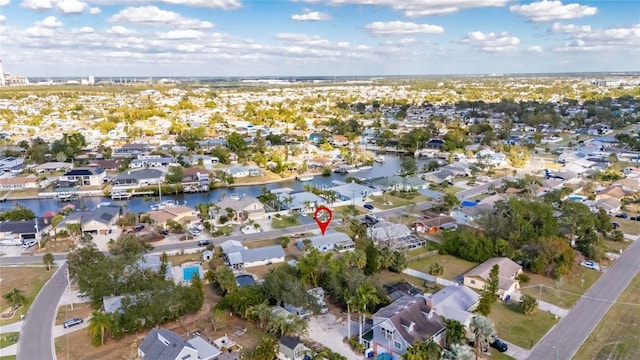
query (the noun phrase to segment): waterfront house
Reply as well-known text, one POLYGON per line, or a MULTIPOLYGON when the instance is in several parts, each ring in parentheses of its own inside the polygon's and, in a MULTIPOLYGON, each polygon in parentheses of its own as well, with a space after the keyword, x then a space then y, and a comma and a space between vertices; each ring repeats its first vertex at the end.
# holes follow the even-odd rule
POLYGON ((159 167, 180 166, 173 157, 169 157, 156 155, 138 155, 138 157, 130 162, 129 167, 133 169, 147 168, 154 167, 159 167))
POLYGON ((256 198, 252 196, 245 195, 241 197, 230 196, 222 199, 209 208, 209 214, 210 218, 220 222, 220 217, 225 216, 227 217, 229 221, 242 222, 249 219, 260 219, 265 217, 264 205, 256 198))
POLYGON ((377 190, 382 191, 405 191, 425 189, 428 188, 428 183, 425 181, 417 177, 404 177, 397 175, 392 175, 373 180, 367 183, 367 185, 377 190))
POLYGON ((0 179, 0 190, 5 191, 23 190, 28 189, 39 188, 40 184, 38 178, 32 175, 25 177, 14 177, 4 178, 0 179))
POLYGON ((77 168, 70 170, 60 177, 60 181, 73 183, 74 182, 79 186, 102 186, 104 183, 106 175, 106 170, 99 168, 77 168))
POLYGON ((120 213, 120 206, 116 205, 109 205, 105 206, 101 206, 93 210, 79 211, 72 212, 66 217, 56 226, 55 231, 65 231, 68 224, 80 224, 82 232, 85 233, 105 235, 115 226, 120 213))
POLYGON ((137 188, 152 185, 156 185, 162 183, 164 180, 164 174, 161 170, 155 169, 141 169, 137 170, 127 170, 117 175, 113 180, 113 188, 137 188))
POLYGON ((209 172, 204 169, 196 167, 183 169, 183 177, 181 183, 184 189, 190 188, 192 189, 208 191, 210 184, 209 172))
POLYGON ((327 201, 323 198, 310 192, 303 191, 305 192, 292 193, 290 194, 280 194, 278 197, 284 208, 288 210, 292 213, 301 213, 305 214, 309 213, 314 212, 316 208, 322 205, 326 205, 327 201))
POLYGON ((250 175, 249 172, 249 168, 244 166, 238 165, 233 165, 223 170, 225 173, 233 177, 234 178, 238 178, 247 177, 250 175))
POLYGON ((49 227, 43 218, 36 218, 31 220, 11 221, 0 222, 0 240, 5 240, 12 241, 17 244, 20 244, 30 240, 40 241, 42 235, 46 232, 49 227))
POLYGON ((454 174, 452 171, 443 169, 432 172, 423 175, 424 180, 436 184, 441 184, 447 182, 452 182, 454 179, 454 174))
POLYGON ((160 228, 166 228, 167 222, 171 220, 184 225, 190 224, 192 222, 199 220, 198 216, 193 209, 185 206, 178 205, 176 206, 169 206, 163 209, 151 211, 147 213, 148 218, 149 217, 153 224, 160 228))
POLYGON ((422 341, 426 342, 431 340, 443 346, 445 332, 444 319, 431 308, 425 295, 406 295, 377 311, 373 316, 372 338, 369 343, 369 347, 376 354, 386 354, 394 359, 399 359, 412 346, 417 342, 422 341))
POLYGON ((365 197, 372 194, 376 191, 373 188, 353 182, 345 184, 336 186, 329 189, 330 190, 336 192, 340 201, 354 200, 359 197, 365 197))
POLYGON ((322 252, 326 252, 334 250, 341 252, 347 251, 355 249, 355 243, 346 233, 329 230, 323 235, 318 235, 298 240, 296 246, 301 250, 305 250, 305 244, 309 243, 310 246, 322 252))
POLYGON ((24 167, 24 158, 8 157, 0 159, 0 174, 9 173, 16 175, 22 171, 24 167))
POLYGON ((518 264, 506 257, 500 257, 498 258, 492 258, 480 264, 463 275, 463 284, 472 288, 482 290, 485 286, 489 278, 490 272, 494 265, 499 265, 499 277, 498 295, 502 300, 520 288, 519 282, 517 278, 522 272, 522 266, 518 264))

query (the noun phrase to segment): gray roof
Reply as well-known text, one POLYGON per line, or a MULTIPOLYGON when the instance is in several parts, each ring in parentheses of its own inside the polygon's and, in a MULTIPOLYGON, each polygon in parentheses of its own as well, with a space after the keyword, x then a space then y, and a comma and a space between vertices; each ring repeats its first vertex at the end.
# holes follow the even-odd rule
POLYGON ((443 319, 439 315, 428 316, 431 309, 428 305, 425 297, 421 295, 412 296, 406 295, 387 306, 379 310, 374 314, 374 318, 389 319, 396 329, 398 333, 405 341, 411 345, 418 341, 424 341, 428 339, 444 329, 443 319), (408 331, 408 327, 413 327, 413 331, 408 331))
POLYGON ((141 169, 139 170, 130 170, 123 172, 119 174, 115 177, 114 181, 132 180, 155 179, 163 177, 163 172, 161 170, 153 169, 141 169))
POLYGON ((83 225, 91 221, 96 221, 108 225, 118 215, 120 210, 120 206, 116 205, 111 205, 107 206, 102 206, 93 210, 82 213, 81 217, 81 221, 83 225))
POLYGON ((199 336, 196 336, 191 339, 187 341, 188 343, 198 351, 198 355, 199 359, 206 360, 213 359, 220 355, 221 351, 217 348, 199 336))
POLYGON ((122 306, 122 300, 124 296, 113 296, 111 297, 105 297, 103 298, 103 302, 104 312, 107 313, 113 313, 119 310, 122 306))
POLYGON ((36 222, 37 220, 38 230, 41 231, 47 226, 43 218, 36 218, 36 219, 20 221, 12 221, 0 222, 0 233, 23 234, 36 234, 36 222))
POLYGON ((140 344, 139 348, 144 354, 143 360, 175 360, 185 347, 196 349, 176 333, 170 330, 159 328, 161 329, 153 328, 150 332, 140 344))
POLYGON ((375 191, 373 188, 355 183, 351 182, 353 183, 349 183, 342 185, 336 186, 329 189, 329 190, 334 191, 345 197, 350 199, 356 197, 362 196, 365 194, 369 194, 375 191))
POLYGON ((220 207, 220 213, 224 213, 226 208, 230 208, 235 211, 239 211, 243 210, 252 204, 259 203, 261 202, 258 199, 252 196, 247 195, 242 197, 239 199, 235 199, 231 197, 226 197, 217 202, 216 205, 220 207))
MULTIPOLYGON (((330 250, 334 248, 336 244, 351 243, 353 242, 351 238, 345 233, 335 231, 331 230, 326 232, 324 236, 320 235, 314 236, 309 239, 314 247, 330 247, 330 250)), ((302 243, 302 240, 298 241, 302 243)))
POLYGON ((285 256, 284 250, 281 245, 273 245, 264 247, 245 250, 238 252, 231 253, 227 254, 230 265, 242 264, 252 262, 270 260, 268 259, 284 258, 285 256))
MULTIPOLYGON (((150 270, 155 272, 159 271, 162 263, 160 255, 149 254, 145 254, 141 260, 137 262, 137 267, 141 270, 150 270)), ((169 278, 173 276, 172 263, 168 261, 166 270, 165 277, 169 278)))
POLYGON ((327 201, 319 196, 314 194, 310 192, 301 192, 289 194, 282 194, 280 198, 285 198, 291 195, 292 199, 292 202, 286 206, 290 209, 303 208, 306 201, 309 201, 310 205, 313 206, 322 204, 326 204, 327 201))
POLYGON ((240 241, 234 240, 228 240, 220 244, 223 253, 228 254, 242 251, 246 249, 242 244, 240 241))
POLYGON ((476 305, 480 297, 476 292, 465 286, 450 285, 442 289, 429 297, 436 313, 448 319, 454 319, 464 324, 473 314, 469 310, 476 305))

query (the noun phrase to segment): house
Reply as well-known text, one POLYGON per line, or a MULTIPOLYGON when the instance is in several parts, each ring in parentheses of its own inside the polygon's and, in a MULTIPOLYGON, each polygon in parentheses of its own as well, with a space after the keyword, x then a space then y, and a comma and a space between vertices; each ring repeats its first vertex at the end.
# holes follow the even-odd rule
POLYGON ((112 181, 114 189, 119 188, 136 188, 159 184, 164 181, 164 174, 161 170, 155 169, 141 169, 137 170, 128 170, 117 175, 112 181))
POLYGON ((280 339, 279 345, 278 360, 303 360, 307 354, 308 354, 309 350, 300 339, 296 337, 282 336, 280 339))
POLYGON ((621 208, 622 204, 621 200, 620 199, 612 198, 601 198, 594 203, 595 208, 600 208, 604 209, 607 213, 612 214, 619 212, 621 208))
POLYGON ((239 178, 251 176, 249 174, 249 168, 244 166, 238 165, 233 165, 223 170, 225 173, 233 177, 234 178, 239 178))
POLYGON ((309 140, 311 143, 318 144, 322 142, 325 137, 325 135, 321 133, 315 132, 314 132, 309 135, 309 140))
MULTIPOLYGON (((136 263, 136 267, 141 270, 149 270, 159 274, 162 264, 161 256, 152 254, 144 254, 141 260, 136 263)), ((174 278, 172 264, 170 261, 166 263, 165 278, 170 279, 174 278)))
POLYGON ((38 165, 34 169, 35 171, 40 174, 40 173, 51 172, 61 171, 65 171, 65 172, 73 168, 73 163, 61 162, 49 162, 38 165))
POLYGON ((427 149, 433 149, 442 150, 442 147, 443 149, 445 143, 444 140, 440 139, 430 139, 425 145, 427 149))
POLYGON ((41 237, 46 230, 48 226, 43 218, 36 218, 31 220, 11 221, 0 222, 0 239, 12 241, 16 244, 20 244, 30 240, 40 241, 41 237))
POLYGON ((477 161, 489 166, 493 166, 495 167, 502 166, 507 164, 507 159, 505 155, 501 153, 497 153, 490 149, 484 149, 479 151, 476 155, 477 161))
POLYGON ((427 341, 431 340, 442 345, 445 333, 444 319, 431 308, 425 295, 420 294, 415 296, 407 295, 380 309, 373 316, 372 338, 369 345, 375 354, 388 354, 394 359, 398 359, 407 352, 407 349, 419 341, 427 341))
POLYGON ((397 175, 391 175, 393 176, 382 177, 384 178, 374 179, 366 184, 379 191, 391 191, 395 190, 400 191, 405 191, 425 189, 428 187, 428 183, 425 181, 417 177, 404 177, 397 175))
POLYGON ((333 146, 338 146, 340 147, 345 146, 349 144, 349 142, 348 138, 342 135, 335 135, 335 136, 327 141, 333 146))
POLYGON ((259 248, 249 249, 241 245, 240 241, 228 240, 220 245, 228 265, 234 269, 245 268, 284 262, 285 256, 284 250, 281 245, 268 246, 259 248))
POLYGON ((124 162, 123 159, 95 159, 93 160, 87 164, 87 167, 98 167, 107 170, 117 170, 121 168, 124 162))
POLYGON ((431 172, 423 175, 424 180, 436 184, 441 184, 445 182, 450 182, 454 180, 455 175, 453 171, 445 169, 440 170, 431 172))
POLYGON ((219 163, 219 158, 208 155, 195 154, 190 156, 185 159, 188 164, 192 166, 203 166, 205 167, 214 165, 219 163))
POLYGON ((355 183, 355 182, 345 184, 336 186, 328 189, 335 192, 338 194, 338 199, 344 201, 355 199, 359 197, 365 197, 374 193, 374 189, 370 187, 355 183))
POLYGON ((203 140, 198 142, 199 147, 205 149, 212 149, 218 147, 227 147, 227 143, 225 139, 213 138, 205 140, 203 140))
POLYGON ((99 186, 103 185, 106 175, 106 170, 99 168, 76 168, 71 170, 70 170, 60 177, 59 181, 74 182, 79 186, 99 186))
POLYGON ((430 214, 425 214, 425 218, 414 223, 414 231, 421 233, 430 233, 437 232, 443 229, 453 229, 457 228, 457 226, 454 218, 450 216, 446 215, 430 214))
POLYGON ((102 206, 90 211, 82 212, 81 219, 81 225, 83 233, 95 233, 103 235, 107 234, 111 227, 115 225, 120 213, 120 206, 116 205, 110 205, 108 206, 102 206))
POLYGON ((0 190, 5 191, 21 190, 35 188, 39 188, 39 182, 38 178, 32 175, 25 177, 14 177, 4 178, 0 179, 0 190))
POLYGON ((162 209, 150 211, 147 215, 150 219, 152 223, 161 228, 166 228, 167 222, 171 220, 177 222, 181 224, 188 224, 199 219, 194 210, 194 209, 184 206, 179 205, 177 206, 169 206, 162 209))
POLYGON ((327 201, 323 198, 310 192, 303 191, 303 192, 294 193, 290 194, 283 193, 278 196, 280 202, 284 204, 284 208, 288 209, 291 213, 297 212, 305 214, 307 213, 314 212, 319 206, 327 204, 327 201))
POLYGON ((476 204, 473 206, 462 206, 461 208, 450 211, 450 216, 455 219, 458 224, 468 224, 473 222, 488 212, 493 211, 494 207, 493 205, 484 203, 476 204))
POLYGON ((129 167, 133 169, 149 168, 154 167, 160 167, 179 166, 173 157, 169 157, 157 155, 138 155, 138 157, 130 162, 129 167))
POLYGON ((334 230, 329 230, 323 235, 318 235, 302 240, 298 240, 297 246, 300 250, 304 250, 305 244, 308 241, 312 247, 322 252, 327 252, 333 250, 337 250, 341 252, 355 249, 355 244, 351 238, 346 233, 338 232, 334 230))
POLYGON ((154 150, 152 147, 146 144, 138 144, 132 143, 134 144, 126 144, 121 147, 113 149, 112 157, 133 157, 142 154, 148 153, 154 150))
POLYGON ((16 175, 20 173, 24 167, 24 158, 7 157, 0 159, 0 174, 9 173, 16 175))
POLYGON ((256 197, 246 195, 241 197, 226 197, 214 204, 216 205, 209 208, 209 214, 210 218, 220 222, 220 218, 224 216, 228 217, 228 220, 233 221, 242 222, 249 219, 259 219, 264 218, 265 214, 264 206, 256 197))
POLYGON ((457 320, 467 328, 475 315, 473 312, 479 302, 480 296, 478 293, 465 286, 450 285, 433 294, 427 296, 427 303, 436 313, 446 319, 457 320))
POLYGON ((219 349, 210 344, 199 336, 195 336, 192 340, 186 341, 173 331, 161 328, 153 328, 140 344, 138 348, 138 357, 143 360, 212 360, 217 359, 221 353, 219 349))
POLYGON ((402 224, 392 223, 385 220, 380 220, 368 227, 367 231, 371 239, 378 245, 387 246, 391 249, 412 249, 422 247, 426 244, 425 240, 416 237, 406 225, 402 224))
POLYGON ((207 191, 209 190, 210 184, 209 172, 204 169, 196 167, 189 168, 183 169, 183 177, 181 183, 184 188, 189 187, 193 189, 197 189, 207 191))
POLYGON ((516 263, 510 259, 505 257, 501 257, 499 258, 492 258, 480 264, 463 275, 463 284, 469 287, 477 289, 483 289, 489 277, 490 271, 494 265, 499 265, 499 277, 498 295, 502 300, 520 288, 519 282, 517 278, 522 272, 522 266, 516 263))

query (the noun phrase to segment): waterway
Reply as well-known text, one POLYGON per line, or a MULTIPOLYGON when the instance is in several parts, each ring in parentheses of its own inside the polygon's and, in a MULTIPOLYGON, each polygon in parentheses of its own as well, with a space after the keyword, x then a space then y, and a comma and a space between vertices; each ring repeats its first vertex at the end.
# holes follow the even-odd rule
MULTIPOLYGON (((178 194, 162 194, 162 200, 173 200, 178 203, 193 207, 199 204, 216 202, 224 196, 228 196, 233 194, 258 196, 264 186, 270 190, 280 188, 289 188, 295 191, 302 191, 305 185, 310 185, 320 188, 327 188, 333 186, 333 181, 345 181, 346 177, 371 178, 389 176, 400 170, 403 157, 386 153, 384 163, 375 163, 372 169, 351 173, 345 175, 333 173, 329 176, 315 175, 312 181, 304 182, 290 180, 263 185, 239 186, 227 188, 220 188, 204 193, 178 194)), ((8 210, 20 205, 32 210, 38 217, 47 212, 56 212, 63 206, 70 203, 79 208, 86 208, 91 209, 102 203, 109 202, 126 206, 125 211, 138 213, 150 211, 150 207, 157 199, 146 197, 137 197, 127 200, 117 201, 104 197, 86 197, 78 200, 64 203, 54 199, 8 200, 0 204, 0 211, 8 210)), ((424 163, 430 161, 426 159, 417 159, 418 168, 421 168, 424 163)))

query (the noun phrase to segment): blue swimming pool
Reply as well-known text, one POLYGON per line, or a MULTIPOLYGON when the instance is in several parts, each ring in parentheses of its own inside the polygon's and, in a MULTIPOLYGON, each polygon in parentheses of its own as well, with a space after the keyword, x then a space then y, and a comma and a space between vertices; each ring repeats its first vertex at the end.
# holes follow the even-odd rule
POLYGON ((236 280, 238 287, 250 286, 255 285, 255 281, 253 277, 249 275, 241 275, 236 277, 236 280))
POLYGON ((191 281, 191 278, 192 280, 194 274, 198 274, 199 277, 201 277, 201 275, 197 266, 193 266, 195 267, 191 267, 183 268, 183 280, 186 281, 191 281))
POLYGON ((585 200, 585 197, 577 195, 573 195, 568 197, 568 199, 572 201, 581 202, 585 200))

